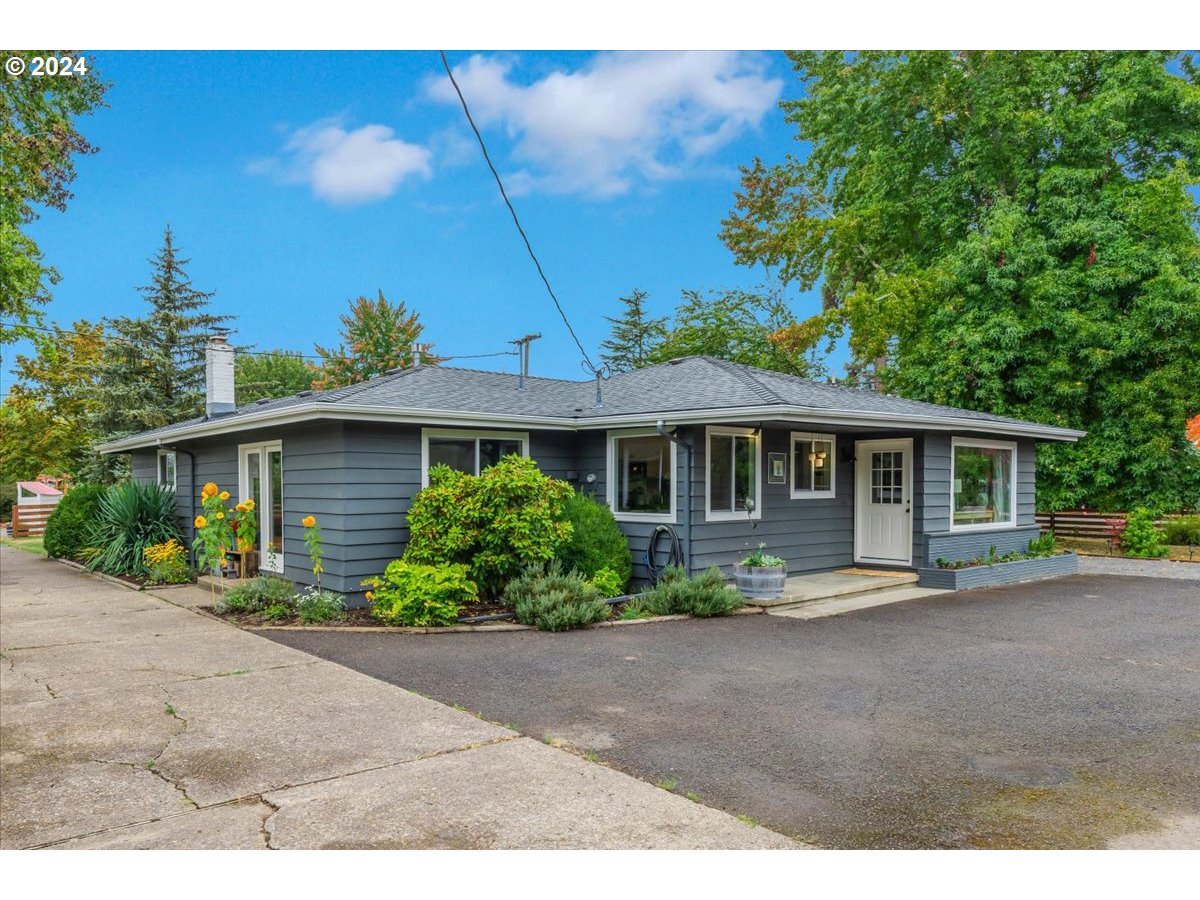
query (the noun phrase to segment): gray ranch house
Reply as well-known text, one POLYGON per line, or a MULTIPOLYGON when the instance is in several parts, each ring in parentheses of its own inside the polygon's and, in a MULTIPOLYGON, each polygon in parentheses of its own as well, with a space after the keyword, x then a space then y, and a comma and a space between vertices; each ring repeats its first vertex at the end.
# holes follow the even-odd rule
POLYGON ((595 382, 531 377, 432 365, 396 370, 353 386, 234 407, 233 349, 220 337, 209 345, 207 413, 199 418, 108 442, 101 451, 130 453, 134 478, 175 487, 178 513, 190 530, 202 484, 212 480, 239 498, 254 498, 260 511, 262 564, 299 583, 311 582, 300 519, 315 514, 325 540, 325 584, 361 602, 362 579, 379 573, 406 548, 408 506, 437 462, 476 474, 510 452, 532 457, 544 471, 609 504, 629 542, 636 579, 645 579, 647 544, 660 524, 676 531, 690 572, 716 565, 725 570, 761 542, 787 561, 791 574, 860 565, 921 569, 942 557, 953 560, 1024 548, 1037 533, 1035 522, 1035 448, 1037 441, 1076 441, 1083 432, 811 381, 706 357, 683 358, 595 382))

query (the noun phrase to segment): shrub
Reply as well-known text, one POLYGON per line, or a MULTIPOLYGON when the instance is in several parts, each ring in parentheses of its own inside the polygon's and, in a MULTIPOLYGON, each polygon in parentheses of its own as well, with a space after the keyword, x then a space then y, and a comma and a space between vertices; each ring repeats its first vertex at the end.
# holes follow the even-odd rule
POLYGON ((665 570, 661 579, 655 587, 633 598, 627 606, 634 614, 667 615, 685 614, 700 617, 724 616, 744 606, 744 601, 733 586, 727 583, 719 569, 714 566, 690 580, 681 567, 670 567, 665 570))
POLYGON ((627 539, 620 530, 611 509, 607 505, 575 491, 567 499, 563 513, 572 527, 571 535, 560 546, 557 556, 565 571, 577 570, 586 577, 594 579, 602 569, 607 569, 621 578, 621 584, 612 596, 622 594, 632 574, 632 560, 627 539))
POLYGON ((452 625, 457 622, 460 606, 478 600, 478 591, 475 583, 469 579, 467 566, 462 564, 428 565, 397 560, 390 563, 382 576, 365 580, 363 584, 373 589, 367 592, 367 599, 371 602, 373 615, 391 624, 426 627, 452 625))
POLYGON ((174 507, 174 491, 153 483, 129 482, 109 488, 101 497, 93 523, 88 532, 89 544, 98 549, 88 562, 88 568, 112 575, 148 575, 143 554, 148 547, 182 537, 174 507))
POLYGON ((518 621, 548 631, 563 631, 605 620, 611 616, 611 607, 604 601, 601 591, 578 572, 563 573, 560 562, 554 561, 544 570, 533 570, 510 581, 505 590, 504 597, 506 604, 513 607, 518 621))
POLYGON ((1028 555, 1034 557, 1045 557, 1054 555, 1056 552, 1056 539, 1053 531, 1051 530, 1029 541, 1028 548, 1028 555))
POLYGON ((143 551, 143 559, 147 572, 147 580, 153 584, 180 584, 190 582, 192 575, 185 550, 178 540, 173 538, 167 542, 150 546, 143 551))
POLYGON ((67 491, 49 517, 45 528, 44 546, 49 556, 65 559, 80 559, 88 545, 88 533, 97 516, 100 500, 107 488, 101 485, 83 484, 67 491))
POLYGON ((624 592, 628 579, 615 572, 607 567, 603 567, 591 577, 590 582, 605 598, 620 597, 624 592))
POLYGON ((293 613, 292 607, 287 603, 275 603, 266 607, 262 612, 264 618, 273 621, 283 620, 291 617, 293 613))
POLYGON ((429 486, 417 494, 408 514, 410 541, 403 557, 406 562, 429 565, 466 564, 470 578, 486 596, 497 596, 507 581, 528 567, 550 561, 571 533, 571 524, 563 519, 563 507, 571 493, 570 485, 543 475, 532 460, 510 455, 478 476, 467 475, 440 464, 429 470, 429 486))
POLYGON ((295 610, 301 621, 312 624, 340 618, 344 615, 345 607, 342 597, 332 592, 322 590, 315 586, 309 586, 295 598, 295 610))
POLYGON ((1169 552, 1162 542, 1162 535, 1154 525, 1152 513, 1144 507, 1140 507, 1130 512, 1126 521, 1126 526, 1121 538, 1122 549, 1127 556, 1155 558, 1166 556, 1169 552))
POLYGON ((220 612, 236 612, 249 613, 262 611, 273 605, 282 605, 291 608, 295 590, 292 582, 276 577, 261 575, 253 580, 230 589, 216 602, 216 609, 220 612))
POLYGON ((1189 545, 1200 545, 1200 515, 1168 520, 1163 527, 1164 539, 1167 544, 1183 546, 1189 545))

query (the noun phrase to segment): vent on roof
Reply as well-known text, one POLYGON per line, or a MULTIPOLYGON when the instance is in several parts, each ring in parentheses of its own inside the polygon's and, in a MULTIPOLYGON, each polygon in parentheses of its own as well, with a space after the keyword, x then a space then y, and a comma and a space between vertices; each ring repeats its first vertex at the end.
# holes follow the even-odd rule
POLYGON ((384 372, 385 375, 391 375, 396 374, 405 370, 404 367, 394 367, 389 369, 384 372))
POLYGON ((313 394, 313 390, 303 390, 305 391, 298 392, 297 396, 308 396, 313 394))
POLYGON ((270 402, 270 398, 261 398, 255 401, 257 405, 261 405, 270 402))

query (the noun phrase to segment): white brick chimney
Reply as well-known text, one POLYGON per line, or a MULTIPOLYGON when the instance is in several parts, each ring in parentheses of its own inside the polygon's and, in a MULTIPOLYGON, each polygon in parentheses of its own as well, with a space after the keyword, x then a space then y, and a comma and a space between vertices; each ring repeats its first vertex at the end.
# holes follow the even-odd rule
POLYGON ((206 350, 206 412, 210 417, 231 413, 236 410, 234 380, 234 349, 223 334, 217 333, 209 339, 206 350))

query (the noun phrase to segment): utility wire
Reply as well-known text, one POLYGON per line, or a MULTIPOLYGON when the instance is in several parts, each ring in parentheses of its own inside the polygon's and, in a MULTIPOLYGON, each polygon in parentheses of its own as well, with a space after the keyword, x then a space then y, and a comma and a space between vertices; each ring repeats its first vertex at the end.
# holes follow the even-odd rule
POLYGON ((453 74, 444 50, 440 50, 441 61, 459 99, 466 118, 476 137, 486 162, 495 180, 516 227, 547 291, 582 356, 586 369, 593 374, 600 372, 592 362, 574 330, 544 271, 520 222, 516 211, 508 196, 500 175, 492 161, 482 135, 471 114, 466 100, 453 74))
MULTIPOLYGON (((56 335, 66 335, 96 339, 106 343, 138 347, 145 346, 147 342, 138 342, 106 334, 82 333, 67 329, 48 327, 24 323, 0 322, 0 326, 14 331, 24 328, 56 335)), ((325 360, 320 355, 309 355, 288 350, 269 351, 265 350, 236 350, 237 354, 245 355, 268 356, 280 354, 307 360, 325 360)), ((518 351, 509 350, 489 353, 473 354, 464 354, 435 357, 440 362, 454 360, 483 358, 518 355, 518 351)), ((188 354, 189 358, 198 359, 204 358, 203 352, 196 354, 188 354)), ((163 347, 170 346, 159 342, 156 346, 163 347)))

